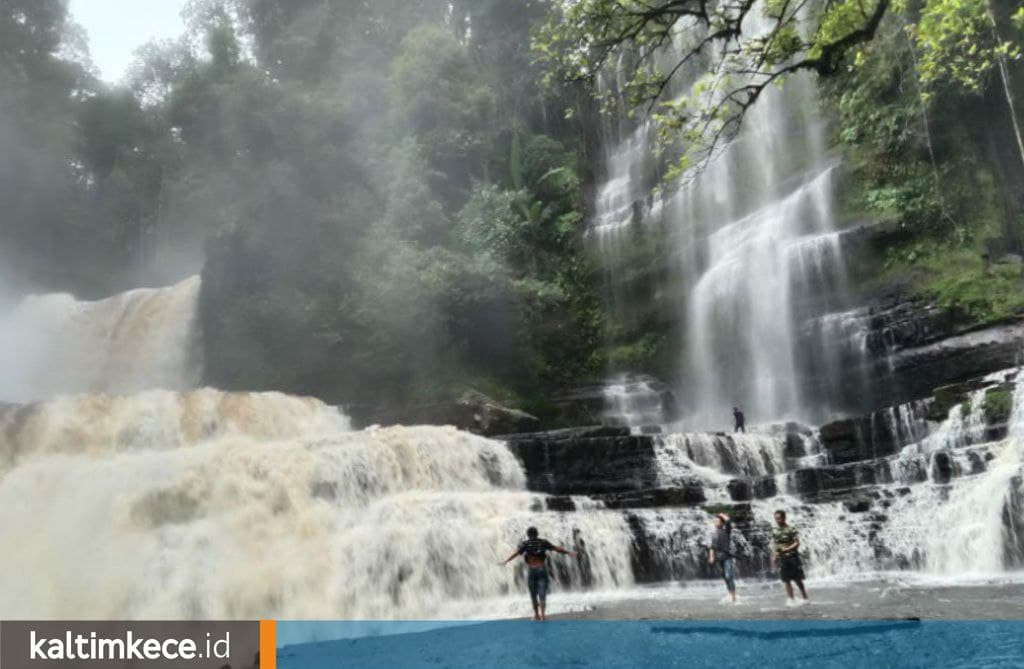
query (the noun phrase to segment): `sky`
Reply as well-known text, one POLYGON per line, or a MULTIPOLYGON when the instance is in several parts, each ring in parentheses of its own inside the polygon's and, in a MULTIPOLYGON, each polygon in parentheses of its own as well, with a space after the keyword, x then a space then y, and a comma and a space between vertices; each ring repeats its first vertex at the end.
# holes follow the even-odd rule
POLYGON ((188 0, 70 0, 71 17, 87 31, 91 56, 103 79, 109 82, 117 82, 125 75, 137 48, 154 39, 178 37, 185 29, 180 14, 188 0))

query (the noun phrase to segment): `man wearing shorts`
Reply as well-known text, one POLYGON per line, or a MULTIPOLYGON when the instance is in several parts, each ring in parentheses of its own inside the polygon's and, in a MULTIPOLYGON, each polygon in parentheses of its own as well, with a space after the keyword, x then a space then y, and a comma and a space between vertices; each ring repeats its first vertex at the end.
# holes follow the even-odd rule
POLYGON ((575 555, 574 552, 552 544, 547 540, 539 538, 538 530, 534 527, 529 527, 527 531, 527 539, 521 543, 513 554, 500 564, 504 565, 522 554, 528 567, 528 574, 527 581, 536 620, 545 620, 546 597, 549 585, 549 577, 546 566, 547 552, 552 551, 568 555, 575 555))
POLYGON ((772 533, 772 567, 778 566, 781 579, 785 585, 788 599, 787 605, 792 606, 798 605, 794 596, 793 581, 797 585, 805 603, 808 599, 804 584, 804 573, 799 552, 800 542, 797 530, 788 524, 786 520, 786 512, 782 510, 776 510, 774 517, 777 526, 772 533))

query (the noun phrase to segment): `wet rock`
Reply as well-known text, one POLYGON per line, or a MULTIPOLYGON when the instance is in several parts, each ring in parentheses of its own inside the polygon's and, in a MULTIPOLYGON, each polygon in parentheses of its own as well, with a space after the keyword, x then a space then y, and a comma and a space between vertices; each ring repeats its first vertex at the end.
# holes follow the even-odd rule
POLYGON ((570 496, 548 496, 546 499, 546 506, 548 511, 565 512, 571 512, 576 510, 576 504, 570 496))
POLYGON ((474 391, 465 391, 453 399, 426 404, 400 406, 388 411, 378 411, 373 414, 375 421, 384 424, 398 423, 413 424, 451 425, 463 430, 490 437, 503 434, 535 431, 541 424, 536 417, 523 411, 503 405, 484 394, 474 391))
POLYGON ((871 500, 863 497, 845 501, 844 504, 845 508, 851 513, 863 513, 868 511, 871 507, 871 500))
POLYGON ((933 393, 933 401, 929 409, 928 420, 941 421, 947 418, 951 409, 957 405, 968 402, 971 393, 982 388, 986 385, 985 381, 979 377, 961 383, 944 385, 935 389, 933 393))
POLYGON ((987 469, 986 461, 980 454, 974 451, 971 451, 966 454, 971 466, 970 474, 974 475, 982 473, 987 469))
POLYGON ((805 468, 794 471, 791 476, 791 480, 795 487, 797 492, 802 495, 815 495, 821 488, 820 481, 819 470, 811 468, 805 468))
POLYGON ((745 531, 753 525, 754 520, 753 507, 748 503, 741 503, 737 504, 720 504, 708 505, 703 507, 708 514, 712 516, 723 513, 728 515, 735 528, 745 531))
POLYGON ((750 481, 743 479, 733 479, 728 482, 726 487, 732 501, 749 501, 752 497, 752 491, 750 481))
POLYGON ((628 437, 631 433, 629 427, 618 426, 590 425, 585 426, 535 432, 525 432, 496 435, 492 438, 507 441, 545 441, 552 442, 604 437, 628 437))
POLYGON ((794 422, 788 422, 785 426, 785 448, 784 453, 786 458, 798 458, 805 455, 805 442, 809 439, 813 438, 813 431, 810 427, 794 422))
POLYGON ((1002 510, 1002 522, 1004 530, 1004 563, 1009 569, 1024 567, 1024 525, 1021 521, 1024 516, 1024 479, 1020 476, 1011 477, 1009 492, 1002 510))
POLYGON ((752 490, 753 496, 758 499, 763 499, 773 497, 778 494, 776 478, 772 477, 761 477, 753 481, 752 490))
POLYGON ((575 386, 556 393, 550 398, 557 423, 582 425, 598 423, 619 426, 624 425, 623 416, 618 416, 609 408, 607 391, 611 385, 620 384, 626 386, 626 391, 631 386, 635 386, 648 396, 652 416, 657 415, 648 421, 653 424, 675 420, 678 414, 677 401, 669 385, 647 374, 629 374, 621 378, 599 383, 575 386))
POLYGON ((890 405, 928 396, 934 388, 967 380, 1016 366, 1021 342, 1024 337, 1024 318, 990 326, 959 330, 954 324, 941 336, 914 346, 909 346, 877 361, 871 374, 876 378, 871 383, 874 401, 881 405, 890 405))
POLYGON ((493 435, 527 431, 539 427, 539 421, 536 417, 517 409, 504 406, 485 395, 475 391, 466 391, 455 400, 456 413, 463 420, 458 426, 483 435, 493 435))
POLYGON ((596 499, 603 501, 606 507, 611 509, 668 507, 697 505, 706 501, 702 486, 698 483, 670 488, 656 488, 633 492, 624 492, 596 495, 596 499))
POLYGON ((931 479, 935 482, 941 484, 949 483, 954 474, 954 463, 948 452, 941 451, 933 454, 931 465, 931 479))
POLYGON ((1004 383, 986 390, 982 405, 982 409, 986 425, 986 440, 993 441, 1005 438, 1008 433, 1008 424, 1013 407, 1014 383, 1004 383))
POLYGON ((651 436, 623 436, 577 437, 561 434, 552 438, 542 435, 518 435, 507 439, 508 447, 523 465, 527 476, 527 486, 531 490, 559 495, 580 494, 594 494, 638 491, 657 487, 657 470, 653 440, 651 436))
POLYGON ((894 431, 895 427, 893 422, 885 419, 876 413, 835 421, 820 427, 819 438, 823 447, 828 453, 830 462, 837 464, 845 464, 859 461, 879 458, 896 453, 902 445, 900 435, 894 431))
POLYGON ((626 520, 632 535, 631 550, 630 554, 632 570, 635 579, 638 583, 664 581, 672 577, 671 569, 666 566, 652 546, 643 521, 640 517, 634 514, 628 514, 626 520))

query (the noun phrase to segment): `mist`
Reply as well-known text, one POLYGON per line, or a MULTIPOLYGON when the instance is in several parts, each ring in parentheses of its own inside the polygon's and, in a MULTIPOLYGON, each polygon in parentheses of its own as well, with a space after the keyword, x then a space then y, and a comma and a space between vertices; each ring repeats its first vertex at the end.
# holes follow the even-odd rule
MULTIPOLYGON (((495 2, 262 2, 211 0, 191 2, 185 13, 186 34, 141 47, 122 85, 103 83, 86 56, 67 47, 82 37, 57 0, 26 19, 49 37, 29 64, 7 62, 11 90, 23 91, 24 106, 0 106, 14 120, 8 129, 0 115, 0 141, 20 141, 31 126, 46 124, 47 147, 4 152, 0 169, 19 173, 22 206, 0 240, 0 251, 20 260, 18 285, 6 283, 8 324, 20 295, 64 292, 78 300, 99 300, 140 288, 161 288, 201 274, 196 329, 205 366, 198 382, 227 389, 276 389, 312 395, 349 407, 358 418, 387 418, 475 390, 520 403, 538 389, 597 368, 588 346, 601 324, 581 306, 599 304, 583 259, 577 124, 561 120, 566 91, 542 90, 529 51, 529 30, 546 15, 541 2, 514 10, 495 2), (31 103, 31 95, 60 98, 59 116, 31 103), (31 66, 61 77, 24 76, 31 66), (18 156, 41 162, 27 171, 18 156)), ((28 41, 32 36, 15 13, 5 17, 5 29, 28 41)), ((118 388, 116 381, 99 379, 93 384, 68 383, 67 390, 118 388)))

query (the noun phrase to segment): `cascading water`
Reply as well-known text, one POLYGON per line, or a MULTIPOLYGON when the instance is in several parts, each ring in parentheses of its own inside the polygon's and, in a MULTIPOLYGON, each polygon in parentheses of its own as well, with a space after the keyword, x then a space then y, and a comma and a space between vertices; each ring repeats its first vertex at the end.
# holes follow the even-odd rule
POLYGON ((603 422, 606 424, 626 426, 632 428, 642 428, 646 426, 658 426, 666 423, 670 411, 669 392, 655 380, 645 376, 621 375, 604 386, 605 407, 603 422))
POLYGON ((101 392, 128 393, 151 388, 181 390, 194 387, 200 382, 201 368, 196 319, 200 280, 197 275, 168 288, 133 290, 94 302, 78 301, 68 294, 30 295, 8 312, 0 315, 0 401, 21 402, 43 399, 62 393, 101 392))
POLYGON ((347 420, 336 410, 316 401, 273 394, 230 394, 204 390, 186 394, 155 392, 118 399, 82 397, 9 410, 2 445, 9 468, 0 479, 0 538, 9 549, 1 556, 0 612, 7 617, 250 618, 261 615, 338 618, 425 617, 459 614, 453 606, 502 598, 517 587, 518 570, 496 566, 529 524, 541 525, 549 538, 578 548, 584 541, 587 559, 559 561, 554 577, 567 588, 587 584, 603 589, 630 584, 629 532, 621 513, 597 509, 572 516, 542 511, 542 498, 526 491, 522 468, 504 445, 445 427, 399 427, 346 433, 347 420))
MULTIPOLYGON (((409 618, 514 615, 523 577, 518 569, 497 567, 528 525, 538 525, 550 539, 584 553, 579 559, 556 559, 552 571, 560 590, 624 590, 636 582, 705 576, 709 512, 697 505, 619 510, 587 496, 572 496, 569 511, 555 511, 545 495, 527 490, 523 465, 499 442, 440 427, 399 427, 351 432, 343 413, 316 400, 269 393, 234 394, 205 389, 184 393, 150 391, 127 397, 77 396, 0 410, 0 540, 19 549, 1 554, 0 612, 8 616, 57 617, 228 618, 274 615, 284 617, 409 618)), ((654 437, 658 488, 700 484, 708 504, 731 504, 737 481, 768 482, 770 494, 750 501, 750 517, 737 541, 749 577, 766 564, 768 520, 774 508, 787 508, 801 533, 810 578, 847 578, 884 570, 914 568, 937 574, 997 573, 1020 564, 1021 444, 1024 394, 1017 388, 1010 438, 988 444, 959 411, 983 411, 981 402, 954 407, 945 423, 927 425, 922 439, 876 465, 883 474, 871 479, 872 511, 857 515, 842 501, 807 501, 788 479, 806 470, 808 459, 825 457, 812 435, 794 441, 790 428, 744 435, 672 434, 654 437), (937 454, 971 449, 990 454, 982 472, 957 468, 951 481, 935 479, 926 463, 937 454)))
MULTIPOLYGON (((826 393, 805 391, 801 377, 813 373, 824 379, 836 379, 839 362, 826 344, 817 345, 831 333, 806 327, 805 323, 841 305, 829 303, 844 297, 844 271, 832 205, 835 162, 825 153, 824 122, 816 113, 817 93, 809 77, 795 76, 781 89, 767 89, 745 118, 743 129, 702 171, 680 187, 653 198, 657 160, 651 148, 654 129, 650 122, 611 136, 614 147, 607 152, 607 180, 598 189, 591 232, 609 274, 609 292, 615 313, 628 320, 631 280, 636 271, 625 266, 640 234, 628 234, 632 230, 665 230, 669 249, 664 249, 675 286, 658 291, 676 296, 682 343, 680 396, 688 425, 705 428, 713 424, 734 405, 742 406, 751 420, 818 419, 839 400, 842 390, 838 383, 827 384, 826 393), (801 357, 797 352, 801 329, 812 350, 801 357)), ((752 35, 769 27, 755 10, 744 22, 744 33, 752 35)), ((686 95, 690 83, 681 81, 665 94, 671 97, 686 95)), ((664 58, 673 62, 681 56, 678 47, 665 47, 664 58)), ((605 85, 614 89, 619 77, 607 77, 605 85)))
MULTIPOLYGON (((0 614, 13 618, 251 618, 256 616, 346 618, 490 617, 521 614, 522 570, 496 566, 530 525, 538 525, 547 537, 582 553, 577 559, 556 558, 552 571, 559 590, 625 591, 635 583, 711 576, 706 559, 710 508, 749 499, 738 540, 745 577, 759 573, 767 564, 769 518, 776 507, 788 508, 802 535, 810 577, 851 577, 892 569, 915 569, 941 576, 1000 573, 1024 565, 1024 494, 1021 447, 1024 436, 1024 383, 1016 383, 1008 438, 993 443, 985 416, 990 390, 1010 387, 1014 371, 988 376, 940 422, 931 421, 928 402, 915 402, 875 413, 863 437, 891 436, 901 447, 896 454, 837 468, 813 432, 796 424, 764 426, 747 434, 671 433, 623 438, 633 460, 644 457, 641 440, 649 439, 655 471, 649 485, 660 490, 699 490, 704 503, 632 508, 600 495, 554 498, 527 489, 528 476, 508 445, 442 427, 397 427, 353 432, 345 415, 319 401, 273 393, 226 393, 211 389, 175 391, 195 384, 195 306, 198 278, 168 289, 134 291, 95 303, 78 303, 63 295, 29 298, 7 317, 2 332, 7 339, 33 342, 32 331, 44 333, 15 370, 24 386, 4 386, 13 399, 89 389, 121 391, 166 387, 127 395, 71 394, 23 405, 0 405, 0 541, 19 548, 0 554, 0 614), (851 474, 853 503, 806 492, 806 478, 851 474), (47 375, 46 359, 62 365, 47 375)), ((664 421, 674 396, 649 377, 623 377, 609 389, 616 422, 635 428, 664 421)))

